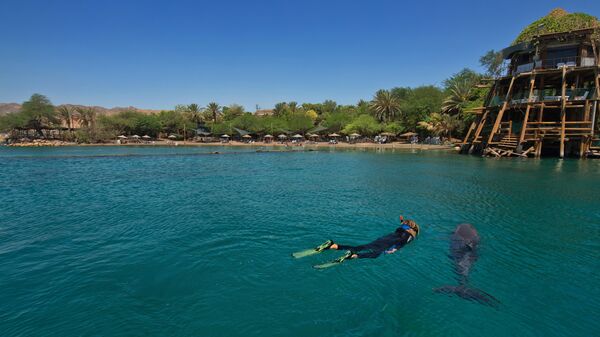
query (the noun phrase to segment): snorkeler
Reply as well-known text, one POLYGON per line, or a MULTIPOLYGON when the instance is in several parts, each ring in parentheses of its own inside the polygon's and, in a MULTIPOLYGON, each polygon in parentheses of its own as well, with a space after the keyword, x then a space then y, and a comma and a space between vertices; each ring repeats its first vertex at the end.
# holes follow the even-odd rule
POLYGON ((362 245, 354 246, 337 244, 330 240, 312 249, 291 254, 296 258, 317 254, 326 250, 347 250, 345 255, 331 262, 315 266, 315 268, 326 268, 341 263, 347 259, 366 258, 376 258, 383 253, 392 254, 416 238, 419 233, 419 226, 412 220, 406 220, 401 216, 399 216, 401 226, 397 228, 395 232, 384 236, 370 243, 362 245))

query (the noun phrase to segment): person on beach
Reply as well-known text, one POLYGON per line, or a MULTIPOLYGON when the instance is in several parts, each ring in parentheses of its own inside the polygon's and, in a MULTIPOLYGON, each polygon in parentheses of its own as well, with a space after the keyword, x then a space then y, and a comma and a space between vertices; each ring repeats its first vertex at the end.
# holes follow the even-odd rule
POLYGON ((420 228, 415 221, 406 219, 406 221, 401 215, 399 218, 401 226, 397 228, 394 232, 379 238, 367 244, 355 246, 338 244, 330 240, 315 249, 321 251, 328 249, 333 250, 347 250, 348 252, 343 256, 335 260, 335 262, 340 263, 347 259, 366 258, 377 258, 383 253, 388 254, 392 254, 397 251, 416 238, 419 233, 420 228))

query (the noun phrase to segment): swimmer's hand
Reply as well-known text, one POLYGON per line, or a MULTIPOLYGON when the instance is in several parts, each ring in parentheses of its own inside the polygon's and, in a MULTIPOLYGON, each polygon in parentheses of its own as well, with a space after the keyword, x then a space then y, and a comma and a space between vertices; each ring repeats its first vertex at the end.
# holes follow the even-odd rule
POLYGON ((396 252, 398 250, 395 248, 391 248, 387 250, 384 252, 387 254, 392 254, 396 252))

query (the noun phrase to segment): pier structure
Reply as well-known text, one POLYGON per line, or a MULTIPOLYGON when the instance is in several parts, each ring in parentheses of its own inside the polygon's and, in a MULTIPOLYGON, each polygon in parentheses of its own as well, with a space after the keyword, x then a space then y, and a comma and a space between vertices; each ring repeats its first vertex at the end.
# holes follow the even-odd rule
POLYGON ((600 111, 600 47, 600 28, 590 28, 535 36, 533 40, 516 44, 501 51, 505 62, 505 71, 489 85, 490 89, 483 106, 474 110, 475 118, 470 126, 462 143, 462 151, 490 156, 516 156, 525 157, 556 156, 562 158, 566 156, 577 156, 581 157, 600 156, 600 138, 598 134, 600 111))

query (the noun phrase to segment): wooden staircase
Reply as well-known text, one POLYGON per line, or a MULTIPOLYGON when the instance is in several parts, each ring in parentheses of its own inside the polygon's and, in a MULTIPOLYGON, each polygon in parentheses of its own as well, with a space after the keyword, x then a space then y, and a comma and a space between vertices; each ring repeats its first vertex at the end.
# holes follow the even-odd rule
POLYGON ((518 137, 517 137, 513 135, 505 135, 496 145, 496 146, 503 149, 512 150, 516 149, 516 148, 518 144, 518 137))

